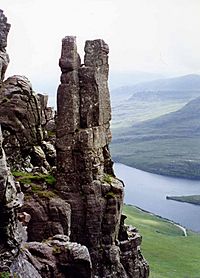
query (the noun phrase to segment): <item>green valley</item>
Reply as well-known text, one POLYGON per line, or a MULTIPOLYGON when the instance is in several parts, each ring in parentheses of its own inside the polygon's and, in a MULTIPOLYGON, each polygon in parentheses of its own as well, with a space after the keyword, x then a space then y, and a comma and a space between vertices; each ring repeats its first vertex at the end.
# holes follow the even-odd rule
POLYGON ((188 92, 187 90, 178 93, 174 91, 163 91, 135 93, 131 98, 143 99, 143 107, 136 104, 131 108, 135 113, 133 118, 128 108, 124 110, 118 106, 118 116, 113 121, 112 131, 113 133, 113 140, 111 146, 112 155, 114 160, 136 168, 154 173, 165 175, 196 179, 200 179, 200 139, 200 97, 194 98, 195 94, 200 94, 196 91, 188 92), (121 118, 124 122, 124 117, 127 117, 126 123, 122 126, 118 118, 122 112, 121 118), (180 105, 184 105, 181 108, 177 109, 180 105), (189 96, 193 99, 189 101, 189 96), (169 111, 174 109, 174 112, 169 111), (162 113, 164 115, 158 115, 162 113))
POLYGON ((140 210, 132 206, 126 205, 124 207, 124 213, 128 216, 126 223, 138 228, 143 237, 142 248, 142 252, 150 265, 151 273, 150 278, 195 278, 200 277, 200 267, 199 263, 200 245, 200 234, 189 231, 187 231, 188 236, 185 238, 181 229, 169 222, 160 218, 140 210))
POLYGON ((140 83, 133 86, 121 87, 112 91, 111 92, 112 112, 113 116, 112 121, 112 128, 114 132, 119 132, 115 129, 120 129, 125 127, 129 127, 139 122, 145 121, 149 119, 153 119, 167 113, 173 112, 181 108, 190 101, 200 96, 200 75, 187 75, 181 77, 165 79, 161 79, 153 81, 140 83))

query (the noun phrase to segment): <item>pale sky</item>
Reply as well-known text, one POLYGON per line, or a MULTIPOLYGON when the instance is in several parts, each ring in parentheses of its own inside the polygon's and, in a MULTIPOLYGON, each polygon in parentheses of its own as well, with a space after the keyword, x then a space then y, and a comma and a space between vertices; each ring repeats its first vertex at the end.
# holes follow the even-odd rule
POLYGON ((134 71, 140 71, 173 74, 178 75, 190 73, 200 73, 200 0, 79 0, 1 0, 0 7, 8 18, 8 22, 11 23, 11 29, 9 34, 7 51, 11 60, 7 75, 19 74, 26 75, 33 83, 42 81, 47 82, 52 79, 59 79, 60 71, 58 67, 58 60, 60 55, 61 45, 61 39, 67 35, 73 35, 77 36, 78 49, 80 54, 83 54, 84 41, 88 39, 93 39, 102 38, 109 44, 110 50, 110 65, 111 71, 119 71, 123 72, 134 71))

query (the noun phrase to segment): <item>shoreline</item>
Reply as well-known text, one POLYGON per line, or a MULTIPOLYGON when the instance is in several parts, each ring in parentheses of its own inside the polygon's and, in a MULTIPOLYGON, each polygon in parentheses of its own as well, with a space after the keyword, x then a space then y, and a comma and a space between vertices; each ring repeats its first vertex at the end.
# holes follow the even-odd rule
MULTIPOLYGON (((187 231, 190 229, 188 229, 180 224, 181 223, 177 223, 169 219, 156 214, 149 211, 143 209, 135 205, 129 204, 124 203, 124 205, 131 206, 136 208, 141 211, 149 214, 153 216, 155 216, 162 220, 170 223, 178 227, 182 230, 184 238, 185 237, 189 236, 188 235, 187 231)), ((196 233, 200 233, 200 232, 192 231, 191 229, 191 231, 196 233)))
POLYGON ((166 196, 166 199, 169 200, 170 200, 183 203, 191 204, 196 206, 200 206, 200 203, 194 202, 196 201, 188 200, 183 200, 178 198, 185 197, 190 197, 195 195, 189 195, 187 196, 166 196))
POLYGON ((141 168, 137 168, 137 167, 130 164, 127 164, 122 162, 116 161, 113 159, 114 163, 122 164, 129 167, 142 171, 152 174, 154 174, 160 176, 172 178, 174 178, 192 181, 200 181, 200 176, 192 176, 188 175, 187 177, 187 175, 185 176, 181 175, 177 174, 179 175, 175 175, 166 173, 161 173, 158 171, 152 171, 148 169, 141 168))

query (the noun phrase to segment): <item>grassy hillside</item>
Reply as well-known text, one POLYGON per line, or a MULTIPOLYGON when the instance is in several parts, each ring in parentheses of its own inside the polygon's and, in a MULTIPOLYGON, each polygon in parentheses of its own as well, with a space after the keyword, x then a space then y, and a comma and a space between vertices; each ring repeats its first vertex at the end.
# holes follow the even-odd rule
POLYGON ((197 98, 186 105, 181 109, 175 112, 164 115, 153 120, 146 121, 140 124, 136 124, 129 128, 125 128, 119 131, 115 130, 113 133, 113 141, 111 147, 112 154, 115 161, 123 163, 136 168, 155 173, 188 178, 200 178, 200 142, 199 138, 200 134, 200 98, 197 98))
POLYGON ((112 121, 111 125, 113 132, 114 132, 118 133, 120 129, 126 127, 130 127, 134 124, 151 119, 158 117, 167 113, 173 112, 183 107, 190 99, 185 100, 181 101, 174 100, 172 101, 167 101, 155 100, 150 102, 136 99, 135 100, 131 99, 133 100, 128 100, 115 105, 112 108, 112 121))
POLYGON ((138 228, 143 237, 142 252, 150 264, 151 274, 150 278, 195 278, 200 277, 200 266, 199 262, 200 246, 200 234, 188 232, 188 237, 184 237, 182 231, 176 226, 157 217, 141 211, 132 206, 124 206, 124 213, 128 216, 127 223, 138 228))

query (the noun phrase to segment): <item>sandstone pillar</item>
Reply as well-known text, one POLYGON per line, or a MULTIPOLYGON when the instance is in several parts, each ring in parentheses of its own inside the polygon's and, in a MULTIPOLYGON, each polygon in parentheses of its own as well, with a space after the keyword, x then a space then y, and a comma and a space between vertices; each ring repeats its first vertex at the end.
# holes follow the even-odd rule
POLYGON ((62 50, 60 64, 62 73, 61 78, 61 84, 58 89, 57 143, 57 165, 58 169, 57 182, 57 188, 71 205, 72 213, 71 237, 73 241, 76 241, 86 245, 92 254, 93 264, 98 264, 99 256, 103 256, 102 250, 103 246, 112 246, 116 241, 118 234, 120 217, 123 197, 123 186, 119 181, 114 178, 108 145, 111 138, 109 124, 111 113, 109 95, 107 83, 108 75, 108 46, 101 40, 87 41, 85 48, 85 58, 84 65, 80 66, 80 61, 77 51, 76 42, 74 37, 65 37, 62 42, 62 50))
MULTIPOLYGON (((128 275, 123 265, 120 261, 120 245, 118 239, 124 191, 122 182, 117 179, 113 172, 111 159, 108 145, 111 139, 110 126, 111 112, 108 85, 108 57, 109 49, 107 44, 102 40, 86 41, 85 50, 84 64, 81 65, 77 49, 75 37, 65 37, 62 42, 62 50, 59 64, 62 72, 61 79, 61 83, 58 88, 57 103, 57 139, 56 143, 57 153, 57 182, 56 187, 62 196, 71 206, 72 215, 71 224, 71 240, 76 241, 87 246, 89 250, 92 261, 94 274, 98 277, 134 277, 128 275)), ((136 268, 139 274, 139 268, 132 260, 132 269, 136 268)), ((133 252, 137 253, 137 249, 133 252)))

